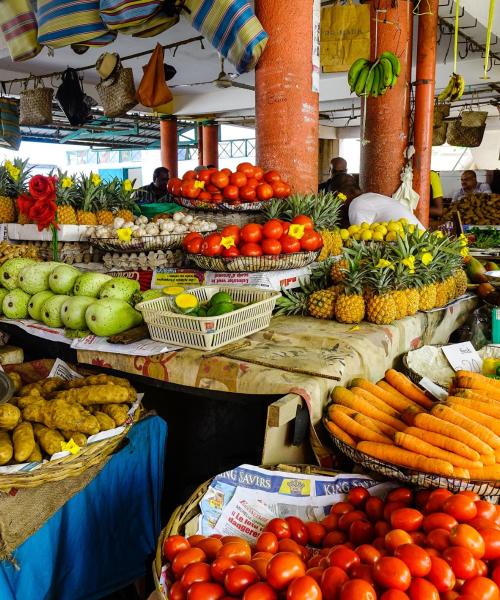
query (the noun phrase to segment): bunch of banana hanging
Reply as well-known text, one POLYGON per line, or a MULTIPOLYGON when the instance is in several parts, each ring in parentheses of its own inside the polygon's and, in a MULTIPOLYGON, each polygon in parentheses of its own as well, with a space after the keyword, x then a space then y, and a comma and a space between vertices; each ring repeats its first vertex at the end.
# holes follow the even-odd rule
POLYGON ((355 93, 359 96, 368 96, 377 97, 385 94, 388 89, 394 87, 401 70, 400 62, 397 56, 391 52, 386 51, 373 63, 364 58, 357 59, 352 65, 348 74, 348 82, 351 93, 355 93))
POLYGON ((445 89, 439 94, 438 99, 441 102, 448 101, 452 102, 456 101, 460 99, 464 92, 465 86, 465 82, 464 77, 460 75, 453 72, 445 89))

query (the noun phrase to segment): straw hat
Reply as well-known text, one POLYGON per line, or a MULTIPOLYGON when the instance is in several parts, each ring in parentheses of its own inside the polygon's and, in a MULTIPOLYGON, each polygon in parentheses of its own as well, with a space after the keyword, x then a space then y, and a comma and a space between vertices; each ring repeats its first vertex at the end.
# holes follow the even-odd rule
POLYGON ((112 76, 118 65, 120 60, 118 53, 112 53, 104 52, 98 59, 96 63, 96 69, 100 76, 102 80, 107 79, 112 76))

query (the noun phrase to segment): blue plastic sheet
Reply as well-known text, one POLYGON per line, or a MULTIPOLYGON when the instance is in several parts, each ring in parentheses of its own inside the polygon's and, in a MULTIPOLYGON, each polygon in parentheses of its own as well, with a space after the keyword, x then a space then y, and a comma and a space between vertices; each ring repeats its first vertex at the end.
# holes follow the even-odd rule
POLYGON ((167 432, 167 423, 159 417, 150 417, 134 425, 128 436, 129 443, 113 456, 89 485, 72 498, 44 524, 42 528, 22 544, 13 554, 20 570, 4 560, 0 565, 0 600, 94 600, 116 591, 142 576, 151 568, 150 557, 154 553, 160 529, 160 506, 163 487, 164 462, 167 432))

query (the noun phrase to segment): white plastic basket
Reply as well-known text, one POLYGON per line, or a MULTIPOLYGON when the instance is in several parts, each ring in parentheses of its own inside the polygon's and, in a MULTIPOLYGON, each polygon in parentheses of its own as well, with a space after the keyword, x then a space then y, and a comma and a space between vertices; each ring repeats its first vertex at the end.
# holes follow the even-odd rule
POLYGON ((233 286, 205 286, 188 291, 198 298, 200 303, 207 302, 216 292, 228 292, 236 303, 249 305, 224 315, 209 317, 196 317, 176 313, 172 311, 174 299, 166 296, 138 304, 136 308, 141 312, 148 327, 151 339, 180 346, 203 350, 211 350, 239 340, 251 334, 268 327, 277 298, 281 296, 280 292, 262 290, 257 288, 233 286))

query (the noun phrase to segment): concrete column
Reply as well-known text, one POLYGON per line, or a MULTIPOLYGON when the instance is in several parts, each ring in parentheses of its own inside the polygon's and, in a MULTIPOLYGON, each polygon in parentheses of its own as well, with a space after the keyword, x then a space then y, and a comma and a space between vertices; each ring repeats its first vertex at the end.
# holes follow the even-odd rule
POLYGON ((199 167, 204 165, 203 158, 203 128, 201 125, 197 125, 197 129, 198 149, 198 163, 199 167))
POLYGON ((288 0, 255 0, 256 14, 269 36, 266 48, 256 68, 256 143, 257 163, 265 169, 277 169, 289 183, 295 192, 317 191, 318 175, 319 94, 313 91, 313 0, 303 0, 292 2, 288 0))
POLYGON ((162 165, 168 169, 171 178, 178 176, 178 146, 177 123, 176 117, 162 117, 160 120, 160 147, 161 161, 162 165))
POLYGON ((218 152, 219 130, 219 125, 216 123, 207 123, 202 126, 203 156, 204 165, 207 166, 211 164, 218 168, 219 162, 218 152))

